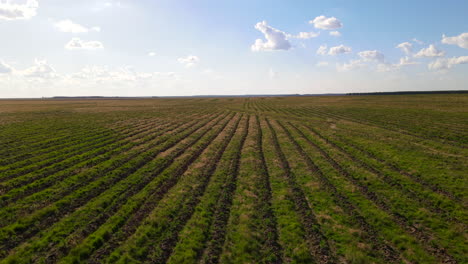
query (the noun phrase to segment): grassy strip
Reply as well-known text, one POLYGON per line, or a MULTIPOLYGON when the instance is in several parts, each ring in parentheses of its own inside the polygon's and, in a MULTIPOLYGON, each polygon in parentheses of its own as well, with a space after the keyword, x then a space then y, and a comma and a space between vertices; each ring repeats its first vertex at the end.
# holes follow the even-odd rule
POLYGON ((64 186, 58 189, 67 189, 68 185, 72 184, 83 187, 67 195, 58 201, 27 216, 10 225, 0 229, 0 240, 6 248, 10 248, 36 233, 45 227, 58 220, 60 215, 66 212, 70 212, 75 208, 85 203, 97 195, 103 190, 107 189, 115 182, 119 181, 134 172, 152 159, 157 154, 167 150, 190 135, 210 121, 210 119, 202 124, 191 128, 176 135, 166 135, 157 141, 162 145, 154 144, 158 147, 152 149, 150 144, 149 148, 142 150, 136 149, 129 153, 124 153, 102 164, 101 168, 95 168, 83 175, 80 175, 81 180, 72 178, 67 181, 63 182, 64 186), (84 177, 91 180, 96 179, 89 184, 82 183, 84 177), (103 165, 111 166, 107 173, 102 174, 103 169, 107 168, 103 165))
POLYGON ((262 144, 263 136, 260 127, 260 122, 258 116, 251 118, 250 131, 241 154, 240 166, 237 187, 232 206, 229 223, 227 227, 226 240, 222 254, 220 258, 220 263, 282 263, 281 254, 282 249, 278 243, 278 236, 276 228, 276 220, 271 207, 271 189, 270 182, 265 160, 263 154, 263 148, 262 144))
POLYGON ((301 221, 304 227, 307 240, 312 255, 317 263, 332 263, 334 259, 326 238, 322 232, 320 226, 317 221, 315 214, 307 200, 303 192, 303 191, 297 183, 295 176, 291 171, 289 163, 285 156, 279 143, 278 137, 275 130, 268 119, 266 119, 267 125, 271 132, 274 146, 284 173, 284 176, 292 190, 293 199, 296 209, 301 217, 301 221))
MULTIPOLYGON (((309 139, 308 143, 315 147, 329 163, 334 168, 339 172, 341 176, 352 184, 353 188, 357 189, 364 196, 381 210, 388 214, 392 220, 407 232, 416 238, 426 250, 435 256, 451 263, 454 260, 452 256, 448 254, 446 250, 439 245, 429 236, 430 232, 424 228, 416 226, 405 216, 402 213, 408 212, 408 207, 414 206, 410 201, 404 203, 400 201, 395 204, 388 200, 388 196, 382 193, 384 191, 390 191, 388 187, 382 187, 378 180, 371 174, 363 172, 348 172, 353 170, 356 164, 352 163, 348 164, 345 161, 340 159, 339 162, 330 156, 319 142, 315 141, 314 142, 309 139), (427 241, 431 241, 431 243, 426 243, 427 241)), ((401 195, 392 197, 399 199, 402 199, 401 195)), ((419 215, 424 214, 423 210, 418 212, 419 215)), ((395 192, 399 190, 391 190, 395 192)))
POLYGON ((386 110, 379 109, 375 112, 364 109, 355 108, 350 111, 336 111, 334 108, 333 111, 315 108, 314 111, 330 114, 338 118, 346 118, 350 120, 359 121, 383 127, 390 128, 397 131, 403 131, 409 133, 409 134, 420 135, 425 138, 434 138, 443 141, 449 141, 453 143, 460 143, 466 141, 460 134, 452 133, 454 130, 446 124, 437 126, 434 126, 434 120, 430 119, 430 124, 426 123, 421 123, 421 119, 415 119, 415 114, 413 109, 408 109, 404 112, 399 110, 385 109, 386 110), (405 113, 409 119, 405 119, 405 113), (383 114, 386 118, 382 118, 383 114), (445 128, 441 130, 441 126, 445 128))
MULTIPOLYGON (((102 259, 108 256, 120 243, 136 232, 141 223, 145 224, 147 223, 142 221, 156 210, 162 214, 169 212, 170 217, 161 219, 157 221, 158 225, 166 225, 166 227, 160 229, 165 233, 158 235, 151 233, 151 235, 158 238, 152 241, 153 246, 163 245, 166 249, 162 251, 166 255, 165 260, 170 255, 171 249, 177 240, 178 231, 183 227, 183 223, 189 218, 194 209, 199 196, 203 193, 212 173, 216 167, 216 164, 237 127, 241 118, 235 118, 238 120, 233 120, 227 131, 222 132, 225 128, 224 126, 219 129, 184 156, 180 161, 185 163, 183 166, 177 165, 170 168, 164 172, 164 178, 168 178, 159 191, 152 194, 147 195, 146 200, 142 207, 125 223, 118 235, 113 238, 106 246, 103 250, 98 251, 92 258, 92 263, 102 263, 102 259), (161 237, 166 238, 164 243, 158 242, 161 237), (220 136, 220 133, 227 134, 227 136, 220 136), (169 193, 163 197, 168 191, 169 193)), ((151 251, 150 245, 142 244, 138 250, 151 251)), ((144 199, 144 194, 140 194, 138 199, 144 199)), ((116 252, 111 258, 117 258, 116 252)), ((145 255, 149 257, 149 253, 145 255)))
POLYGON ((72 260, 75 261, 88 259, 87 262, 91 262, 102 263, 101 259, 107 255, 111 249, 123 241, 135 231, 139 224, 152 210, 158 203, 158 202, 173 185, 177 183, 178 179, 198 155, 201 148, 212 135, 217 133, 226 127, 231 117, 220 124, 215 123, 213 129, 209 129, 201 133, 197 132, 194 137, 191 137, 183 147, 174 148, 172 152, 166 156, 162 156, 150 163, 148 169, 141 170, 131 177, 139 180, 139 184, 133 184, 131 188, 119 196, 118 204, 113 201, 114 205, 104 213, 95 218, 91 221, 91 225, 87 225, 82 229, 78 229, 59 245, 55 246, 53 252, 49 252, 46 258, 49 262, 50 259, 56 260, 68 252, 73 248, 68 257, 60 261, 66 263, 72 260), (158 165, 157 167, 152 166, 151 163, 158 165), (84 243, 77 245, 81 240, 84 243))
POLYGON ((224 152, 227 144, 234 133, 240 121, 239 117, 223 135, 219 136, 220 131, 214 132, 208 140, 197 150, 196 155, 190 155, 186 157, 190 159, 195 159, 202 154, 202 159, 193 166, 181 179, 179 183, 172 189, 149 215, 138 228, 134 234, 120 247, 113 252, 107 261, 112 262, 124 261, 126 259, 133 259, 142 261, 146 259, 157 258, 151 252, 158 252, 157 248, 162 247, 169 247, 161 252, 160 258, 167 258, 170 254, 170 249, 177 240, 178 230, 182 229, 185 223, 190 217, 196 205, 199 196, 203 194, 219 159, 220 155, 224 152), (208 149, 206 154, 202 152, 216 139, 213 147, 208 149))
MULTIPOLYGON (((22 262, 26 262, 30 259, 40 257, 38 253, 46 250, 54 246, 58 248, 65 242, 62 236, 74 231, 77 227, 89 226, 90 220, 96 217, 100 218, 117 209, 126 199, 128 195, 130 195, 146 185, 151 178, 151 174, 147 172, 154 172, 156 169, 161 170, 168 166, 176 156, 181 154, 195 142, 210 130, 209 128, 196 132, 195 137, 182 146, 176 148, 173 154, 167 157, 161 157, 155 160, 153 157, 162 152, 174 146, 192 134, 197 128, 188 131, 178 136, 171 137, 162 147, 150 151, 135 160, 137 166, 130 166, 135 164, 130 163, 127 167, 132 170, 124 169, 119 169, 113 172, 114 174, 122 172, 125 177, 121 182, 118 177, 115 182, 104 183, 108 179, 113 181, 112 177, 103 177, 89 186, 87 189, 107 190, 103 192, 98 192, 99 196, 86 197, 86 201, 92 200, 56 224, 52 226, 50 230, 43 231, 30 242, 24 244, 15 250, 6 260, 13 259, 20 257, 22 262), (106 188, 98 187, 100 186, 111 186, 106 188), (142 174, 147 176, 142 178, 142 174), (130 190, 128 186, 133 186, 130 190), (143 168, 140 170, 136 169, 143 168)), ((77 191, 71 195, 76 197, 77 191)), ((218 118, 216 122, 222 120, 218 118)))
MULTIPOLYGON (((130 131, 130 132, 124 135, 113 137, 114 141, 104 141, 108 143, 98 147, 102 142, 97 141, 95 146, 90 149, 84 143, 82 147, 83 152, 73 152, 77 155, 66 155, 64 160, 60 160, 60 157, 55 159, 58 159, 56 163, 52 162, 49 167, 34 169, 30 172, 4 182, 1 185, 3 190, 7 190, 31 183, 34 181, 43 177, 51 175, 60 170, 73 167, 77 163, 87 160, 79 157, 94 157, 89 155, 101 147, 106 147, 120 144, 125 141, 134 142, 142 138, 151 136, 155 131, 153 126, 140 129, 130 131)), ((165 124, 161 124, 156 127, 165 129, 163 128, 169 127, 172 123, 167 123, 165 124)))
POLYGON ((295 207, 292 190, 284 176, 284 171, 281 166, 274 144, 274 140, 273 135, 265 120, 262 120, 260 126, 263 137, 262 146, 264 156, 269 177, 269 181, 271 186, 271 200, 272 210, 277 221, 278 242, 282 249, 281 259, 286 263, 316 263, 310 252, 305 232, 304 227, 301 221, 301 217, 295 207))
MULTIPOLYGON (((422 177, 418 174, 409 172, 403 169, 399 165, 390 162, 381 157, 376 154, 369 151, 347 139, 342 137, 337 138, 342 141, 344 146, 351 150, 361 153, 361 156, 365 157, 369 159, 374 160, 381 164, 388 169, 396 173, 398 173, 409 178, 415 182, 435 192, 448 198, 458 202, 462 202, 461 199, 450 192, 443 187, 436 183, 433 183, 422 177)), ((339 144, 339 141, 332 141, 322 136, 324 140, 332 143, 339 144)))
MULTIPOLYGON (((125 217, 127 221, 120 221, 123 225, 115 235, 102 247, 91 256, 91 263, 101 263, 103 258, 107 257, 112 251, 116 247, 122 242, 135 233, 138 227, 143 221, 154 209, 159 203, 161 199, 167 200, 167 192, 174 193, 174 189, 178 189, 180 185, 187 177, 195 176, 202 177, 190 182, 190 186, 186 186, 187 190, 183 192, 184 202, 191 203, 189 199, 196 200, 194 196, 188 196, 192 190, 203 189, 215 168, 218 157, 224 150, 224 142, 218 142, 225 139, 219 135, 232 132, 223 132, 226 126, 222 126, 221 129, 216 129, 213 133, 217 138, 211 137, 188 151, 181 158, 180 162, 178 162, 164 171, 160 181, 165 181, 158 188, 150 187, 132 198, 128 206, 133 207, 133 211, 123 210, 123 213, 118 214, 108 223, 102 229, 108 229, 115 223, 115 219, 125 217), (193 169, 195 165, 199 170, 203 174, 194 174, 193 169)), ((240 119, 236 117, 237 121, 231 121, 229 131, 234 131, 240 119)), ((97 237, 89 239, 82 245, 77 250, 89 247, 91 241, 97 237)), ((177 236, 176 231, 170 234, 177 236)), ((169 256, 169 250, 164 252, 169 256)), ((93 235, 99 237, 99 233, 93 235)), ((166 245, 171 244, 168 240, 166 245)), ((181 193, 181 191, 176 191, 176 193, 181 193)), ((178 224, 182 221, 174 222, 178 224)), ((192 195, 196 196, 197 192, 192 195)))
MULTIPOLYGON (((85 123, 81 126, 76 126, 72 124, 65 125, 66 128, 61 131, 57 134, 54 126, 48 127, 48 133, 52 132, 52 135, 49 134, 45 139, 38 141, 28 142, 24 142, 18 139, 18 143, 14 146, 10 146, 0 153, 0 156, 11 158, 23 154, 27 154, 32 151, 38 150, 42 150, 47 151, 56 144, 67 144, 70 139, 78 139, 83 135, 75 133, 77 131, 84 131, 86 134, 90 131, 96 131, 96 125, 100 126, 91 121, 89 123, 85 123)), ((23 127, 21 130, 28 129, 23 127)), ((83 121, 79 120, 78 123, 83 121)), ((98 128, 99 130, 103 128, 98 128)), ((35 129, 34 127, 31 129, 35 129)))
POLYGON ((425 141, 407 137, 400 137, 392 133, 382 133, 382 129, 377 129, 369 128, 365 130, 357 124, 352 126, 344 123, 336 123, 337 128, 331 129, 327 126, 316 123, 313 128, 319 129, 344 142, 342 146, 346 148, 353 147, 358 147, 359 151, 372 158, 377 158, 393 171, 411 178, 415 181, 420 183, 437 192, 459 202, 464 199, 464 189, 459 187, 465 184, 461 173, 453 173, 463 170, 464 161, 462 157, 464 152, 457 148, 446 146, 425 141), (450 168, 452 173, 446 173, 446 168, 450 168), (454 153, 458 154, 454 158, 454 153))
POLYGON ((371 127, 375 127, 393 132, 402 134, 416 138, 424 140, 429 140, 458 147, 463 147, 463 143, 450 138, 441 137, 437 135, 432 135, 430 136, 426 134, 411 132, 407 130, 400 127, 391 127, 387 125, 380 124, 367 119, 365 120, 356 118, 356 117, 345 116, 341 114, 337 114, 323 111, 324 110, 312 109, 308 108, 307 111, 313 114, 316 113, 322 114, 324 116, 348 121, 371 127))
MULTIPOLYGON (((46 158, 46 159, 24 167, 21 167, 15 170, 0 173, 0 177, 3 177, 4 182, 0 183, 0 193, 5 193, 14 188, 20 187, 23 184, 30 183, 32 179, 30 176, 35 174, 46 175, 52 174, 58 171, 72 166, 93 156, 86 155, 90 152, 92 154, 95 150, 115 142, 119 142, 119 140, 123 140, 128 137, 131 137, 133 133, 129 133, 131 134, 123 135, 109 134, 108 136, 100 137, 93 140, 86 141, 71 148, 70 149, 66 148, 62 151, 56 151, 48 154, 53 158, 46 158)), ((140 131, 135 132, 139 133, 140 131)))
POLYGON ((248 116, 245 122, 244 129, 238 142, 235 146, 231 158, 230 156, 231 163, 227 170, 227 177, 223 186, 223 190, 216 205, 213 217, 213 221, 211 226, 207 244, 201 259, 201 263, 217 263, 219 260, 225 239, 226 230, 232 205, 233 195, 237 187, 237 180, 239 171, 239 167, 242 150, 249 130, 249 124, 250 116, 248 116))
MULTIPOLYGON (((68 146, 75 146, 79 142, 86 142, 90 139, 81 136, 76 139, 68 141, 62 144, 55 144, 47 148, 42 148, 35 151, 30 151, 24 154, 11 158, 14 160, 23 160, 12 165, 12 166, 19 167, 17 166, 23 167, 28 164, 33 164, 35 160, 39 161, 43 160, 42 156, 52 156, 48 153, 58 153, 63 152, 63 149, 68 146), (32 159, 27 159, 23 161, 25 154, 27 158, 32 157, 32 159), (56 151, 59 150, 60 152, 56 151)), ((149 129, 156 124, 161 123, 166 123, 168 122, 161 119, 155 119, 153 118, 149 120, 141 121, 131 125, 127 124, 111 129, 107 129, 101 133, 115 133, 113 134, 121 133, 125 134, 140 128, 145 128, 149 129)), ((96 136, 96 133, 92 130, 86 130, 86 135, 96 136)), ((190 117, 196 117, 200 115, 197 112, 188 117, 183 117, 190 121, 190 117)), ((177 120, 179 116, 175 114, 174 119, 177 120)), ((60 154, 57 156, 61 156, 60 154)), ((68 151, 64 152, 67 153, 68 151)))
POLYGON ((109 130, 98 134, 90 134, 70 143, 70 146, 60 145, 57 150, 41 154, 37 153, 31 153, 32 158, 21 160, 4 167, 0 171, 0 176, 2 181, 20 175, 33 171, 37 171, 37 170, 65 159, 74 155, 80 151, 84 147, 89 146, 96 142, 102 141, 114 135, 116 139, 125 137, 127 135, 131 135, 133 131, 137 130, 145 131, 150 129, 152 124, 146 124, 143 126, 139 126, 132 128, 121 129, 113 131, 109 130))
MULTIPOLYGON (((361 237, 371 246, 368 248, 360 246, 355 246, 351 253, 347 248, 349 246, 345 243, 353 244, 359 239, 353 239, 354 236, 358 236, 360 232, 352 232, 350 238, 345 238, 342 247, 347 259, 354 259, 358 258, 365 262, 372 262, 373 260, 367 258, 372 256, 383 259, 388 263, 396 263, 401 261, 398 251, 379 234, 378 229, 374 228, 359 212, 358 208, 340 191, 335 187, 314 162, 305 151, 303 147, 299 144, 298 138, 307 139, 307 136, 293 124, 287 123, 297 132, 298 137, 282 125, 283 128, 290 141, 303 160, 304 160, 309 172, 313 172, 315 181, 310 182, 309 178, 304 180, 304 184, 312 189, 316 182, 320 183, 320 187, 316 188, 315 192, 309 193, 309 199, 313 201, 320 209, 325 210, 334 207, 333 203, 339 205, 342 211, 349 216, 349 219, 343 219, 348 223, 357 225, 364 233, 361 237), (322 192, 326 198, 318 199, 318 192, 322 192), (318 206, 319 202, 324 204, 322 206, 318 206), (360 255, 358 252, 362 252, 360 255)), ((335 215, 336 222, 340 220, 340 210, 337 209, 338 213, 329 209, 327 215, 335 215)), ((342 232, 337 235, 338 239, 342 239, 342 237, 350 234, 342 232)), ((308 188, 303 188, 307 191, 308 188)))
MULTIPOLYGON (((127 139, 118 142, 95 150, 86 154, 89 158, 71 167, 60 170, 56 173, 49 175, 47 171, 41 173, 42 177, 35 181, 31 178, 22 179, 28 181, 32 181, 31 183, 12 190, 7 194, 2 197, 4 203, 15 201, 19 200, 20 205, 23 204, 27 208, 33 208, 38 209, 37 205, 33 206, 36 203, 40 202, 44 207, 44 197, 50 202, 54 199, 54 193, 49 187, 62 184, 59 188, 55 188, 58 192, 55 197, 59 197, 72 190, 69 187, 63 188, 63 182, 69 177, 79 178, 83 181, 79 182, 83 185, 84 181, 83 176, 90 170, 102 163, 107 161, 114 156, 138 146, 152 141, 165 133, 169 132, 180 125, 176 124, 174 125, 157 128, 158 133, 153 133, 156 131, 150 131, 146 132, 141 135, 134 135, 127 139)), ((7 206, 10 213, 19 208, 17 205, 7 206)), ((3 226, 6 219, 2 219, 0 226, 3 226)), ((36 175, 32 174, 34 178, 36 175)), ((0 215, 2 211, 0 208, 0 215)), ((100 171, 104 172, 105 170, 100 171)))
POLYGON ((462 223, 467 221, 465 212, 463 207, 456 202, 452 200, 450 195, 448 196, 427 184, 405 173, 388 166, 384 161, 375 159, 367 155, 363 155, 362 152, 348 146, 341 142, 334 141, 324 137, 311 127, 307 126, 308 130, 323 141, 344 154, 355 163, 376 175, 393 187, 402 190, 410 199, 415 200, 446 221, 452 221, 458 223, 462 223))
MULTIPOLYGON (((196 262, 201 258, 205 244, 208 240, 210 235, 210 226, 212 226, 213 221, 218 202, 226 184, 226 180, 228 176, 234 158, 236 154, 236 150, 240 144, 247 124, 245 120, 238 130, 237 125, 230 131, 228 135, 223 137, 219 143, 221 150, 216 152, 216 158, 210 161, 210 173, 211 177, 204 180, 204 185, 197 189, 196 194, 192 199, 190 212, 177 230, 178 242, 172 250, 172 254, 167 262, 171 263, 191 263, 196 262)), ((200 168, 194 171, 198 177, 203 177, 204 172, 200 168)), ((164 247, 161 247, 160 252, 163 252, 164 247)), ((165 253, 161 259, 165 260, 165 253)))

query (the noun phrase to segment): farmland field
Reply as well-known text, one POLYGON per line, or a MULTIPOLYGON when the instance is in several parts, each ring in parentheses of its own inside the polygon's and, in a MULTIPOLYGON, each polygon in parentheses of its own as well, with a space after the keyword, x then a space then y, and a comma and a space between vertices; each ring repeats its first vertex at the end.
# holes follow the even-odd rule
POLYGON ((468 94, 442 94, 438 95, 393 95, 371 96, 169 98, 139 99, 92 99, 0 100, 0 263, 468 263, 467 228, 468 176, 468 94))

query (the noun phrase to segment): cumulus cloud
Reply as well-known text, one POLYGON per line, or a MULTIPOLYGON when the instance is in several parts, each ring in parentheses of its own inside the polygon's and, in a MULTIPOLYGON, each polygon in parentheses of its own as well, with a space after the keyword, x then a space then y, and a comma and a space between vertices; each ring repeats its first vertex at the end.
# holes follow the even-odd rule
POLYGON ((251 47, 251 51, 265 51, 284 50, 288 50, 292 47, 288 39, 288 35, 284 32, 274 28, 268 25, 266 21, 262 21, 255 25, 255 29, 256 29, 263 33, 266 40, 258 39, 255 42, 251 47))
POLYGON ((404 53, 408 55, 412 53, 413 44, 409 42, 404 42, 399 44, 395 47, 401 49, 404 53))
POLYGON ((379 72, 387 72, 397 70, 401 67, 397 64, 385 63, 379 63, 376 68, 376 71, 379 72))
POLYGON ((365 61, 376 61, 382 63, 385 61, 384 54, 376 50, 366 50, 368 51, 363 51, 358 53, 359 56, 365 61))
POLYGON ((54 68, 49 64, 48 64, 46 60, 41 60, 37 59, 36 58, 35 63, 33 66, 22 71, 19 71, 18 74, 27 78, 42 79, 48 79, 53 78, 58 76, 54 68))
POLYGON ((400 70, 402 67, 410 65, 415 65, 420 63, 413 61, 412 61, 410 57, 406 56, 401 58, 400 58, 399 62, 394 64, 386 62, 382 59, 378 65, 377 66, 377 71, 380 72, 384 72, 400 70))
POLYGON ((301 39, 309 39, 314 38, 320 35, 320 33, 316 32, 301 32, 297 35, 293 35, 289 36, 289 37, 301 39))
POLYGON ((440 58, 429 64, 428 67, 431 70, 444 70, 452 68, 454 65, 463 64, 468 64, 468 56, 463 56, 459 57, 445 58, 440 58))
POLYGON ((366 51, 362 51, 357 54, 361 58, 357 60, 353 60, 348 63, 341 64, 337 64, 337 70, 343 72, 366 67, 371 65, 371 63, 376 63, 375 71, 379 72, 385 72, 398 70, 405 66, 409 65, 418 64, 418 63, 411 60, 408 56, 400 58, 399 62, 394 64, 386 61, 384 54, 376 50, 368 50, 366 51))
POLYGON ((155 52, 150 52, 149 51, 148 56, 153 57, 157 55, 155 52))
POLYGON ((365 65, 361 60, 353 60, 348 63, 340 64, 338 64, 336 65, 337 71, 341 72, 345 72, 357 69, 366 67, 366 63, 365 65))
POLYGON ((337 18, 333 17, 328 18, 325 16, 322 15, 317 17, 313 20, 309 21, 310 24, 314 24, 314 27, 317 28, 321 29, 330 30, 341 28, 343 25, 337 18))
POLYGON ((93 31, 100 32, 100 27, 94 27, 88 28, 79 24, 75 23, 72 21, 68 19, 64 20, 62 20, 57 22, 54 24, 55 28, 62 32, 71 33, 86 33, 90 31, 93 31))
POLYGON ((108 82, 131 82, 148 80, 153 79, 157 79, 172 78, 176 76, 174 72, 140 72, 136 71, 133 67, 127 66, 116 69, 111 69, 106 66, 100 66, 95 65, 91 66, 87 66, 78 71, 66 77, 70 80, 81 81, 99 82, 97 83, 108 82))
POLYGON ((414 61, 412 61, 410 57, 407 56, 405 57, 400 58, 399 64, 400 66, 411 65, 419 64, 418 62, 414 61))
POLYGON ((37 14, 37 11, 39 4, 37 0, 27 0, 26 3, 21 4, 15 3, 11 1, 0 1, 0 19, 9 20, 29 19, 33 17, 37 14))
POLYGON ((124 7, 124 6, 121 1, 113 0, 110 0, 106 1, 95 1, 93 8, 92 6, 92 11, 98 12, 109 8, 120 8, 124 7))
POLYGON ((189 55, 190 56, 180 58, 179 57, 178 62, 185 65, 185 67, 192 67, 196 65, 200 60, 197 56, 189 55))
POLYGON ((438 49, 433 45, 431 44, 428 48, 424 48, 419 51, 419 52, 415 54, 415 57, 419 58, 426 57, 441 57, 445 55, 445 52, 438 49))
POLYGON ((322 45, 317 49, 316 53, 320 55, 326 55, 327 53, 327 45, 322 45))
POLYGON ((425 43, 424 42, 417 39, 418 38, 413 38, 412 41, 416 43, 421 45, 425 43))
POLYGON ((79 71, 69 76, 74 79, 93 80, 97 82, 110 81, 135 81, 137 78, 137 76, 131 67, 123 67, 117 70, 109 70, 107 66, 86 66, 79 71))
POLYGON ((466 33, 461 33, 460 35, 452 37, 448 37, 444 35, 442 37, 442 43, 446 44, 455 45, 456 45, 462 48, 468 49, 468 32, 466 33))
POLYGON ((349 47, 342 45, 339 46, 331 47, 329 50, 328 54, 330 55, 334 55, 343 54, 351 53, 352 49, 349 47))
POLYGON ((338 31, 333 31, 329 32, 329 35, 336 37, 340 37, 341 35, 342 34, 338 31))
POLYGON ((104 47, 102 43, 98 41, 86 41, 82 40, 79 38, 72 38, 65 46, 66 49, 71 50, 92 50, 103 49, 104 47))
POLYGON ((12 72, 13 70, 13 68, 7 64, 2 61, 0 61, 0 74, 7 74, 12 72))

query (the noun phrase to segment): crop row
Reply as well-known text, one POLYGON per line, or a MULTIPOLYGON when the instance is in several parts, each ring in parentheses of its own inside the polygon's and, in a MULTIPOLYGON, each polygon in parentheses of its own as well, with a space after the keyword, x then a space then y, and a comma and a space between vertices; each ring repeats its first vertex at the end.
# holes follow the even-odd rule
MULTIPOLYGON (((431 215, 428 213, 418 211, 419 207, 412 202, 404 202, 405 196, 400 194, 400 190, 386 187, 387 183, 376 177, 371 177, 369 173, 362 172, 358 175, 356 169, 354 169, 355 163, 348 165, 345 161, 340 158, 340 162, 338 162, 326 152, 322 146, 319 146, 317 142, 312 142, 311 140, 307 141, 316 149, 341 176, 344 179, 362 194, 367 200, 372 202, 375 206, 387 214, 392 220, 409 234, 413 236, 430 252, 435 256, 444 260, 454 262, 453 257, 433 239, 436 233, 444 237, 444 241, 452 239, 457 240, 461 238, 453 237, 453 233, 450 234, 451 238, 445 237, 447 233, 439 233, 436 229, 430 230, 420 225, 417 227, 408 220, 421 218, 420 223, 434 227, 441 228, 442 223, 436 215, 431 215), (432 243, 425 243, 430 240, 432 243), (397 195, 392 193, 398 193, 397 195)), ((443 227, 443 230, 447 230, 447 227, 443 227)))
MULTIPOLYGON (((140 146, 144 146, 149 147, 157 144, 162 141, 158 138, 165 133, 168 133, 180 127, 178 123, 170 125, 164 125, 160 127, 152 128, 152 130, 133 135, 125 140, 96 149, 85 154, 88 158, 80 162, 80 155, 71 159, 71 163, 76 165, 67 167, 58 165, 53 165, 58 168, 57 173, 51 173, 51 170, 38 171, 30 176, 26 175, 13 181, 16 182, 20 180, 29 183, 12 190, 6 195, 2 197, 4 202, 15 201, 22 197, 21 203, 29 207, 36 202, 40 201, 44 202, 42 194, 45 194, 49 201, 53 198, 52 194, 49 189, 42 193, 41 191, 55 184, 58 184, 72 176, 76 179, 84 180, 84 176, 89 170, 93 170, 97 166, 107 165, 106 163, 118 165, 122 162, 131 157, 123 157, 122 154, 140 146), (120 162, 108 161, 117 155, 121 155, 120 162), (34 194, 29 200, 24 197, 34 194)), ((70 191, 69 186, 66 188, 56 188, 63 196, 63 191, 70 191)), ((109 169, 113 169, 112 165, 109 169)), ((103 168, 101 172, 105 171, 103 168)))
POLYGON ((103 191, 110 187, 115 187, 114 184, 121 181, 151 160, 159 153, 167 150, 172 147, 178 142, 185 139, 195 131, 199 129, 211 120, 207 120, 197 126, 193 126, 186 131, 175 135, 166 134, 157 142, 145 149, 136 149, 127 153, 123 153, 108 162, 108 167, 94 168, 83 175, 77 175, 79 178, 73 177, 64 183, 62 189, 70 189, 68 185, 72 184, 79 188, 80 184, 82 187, 70 193, 51 205, 37 211, 13 224, 1 229, 2 241, 8 241, 10 246, 14 246, 23 240, 35 234, 42 229, 57 221, 66 212, 70 212, 79 206, 88 201, 103 191), (86 184, 85 178, 92 180, 89 184, 86 184), (99 178, 94 177, 99 175, 99 178))

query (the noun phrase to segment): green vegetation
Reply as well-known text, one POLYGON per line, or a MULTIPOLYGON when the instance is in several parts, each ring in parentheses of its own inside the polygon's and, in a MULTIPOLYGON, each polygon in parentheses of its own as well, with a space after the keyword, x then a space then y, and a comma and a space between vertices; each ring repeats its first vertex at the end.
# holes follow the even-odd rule
POLYGON ((466 235, 468 220, 467 206, 468 166, 468 94, 414 94, 398 95, 295 97, 123 99, 0 100, 0 263, 468 263, 468 249, 466 235))

